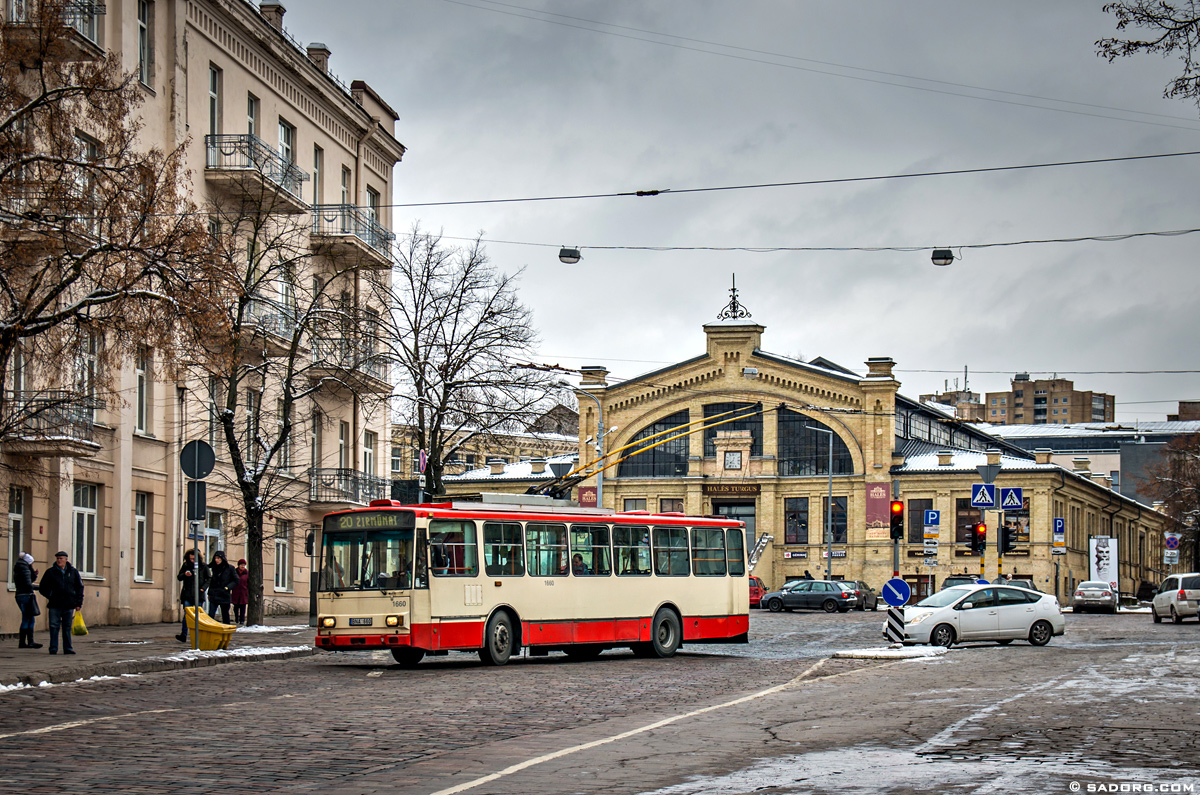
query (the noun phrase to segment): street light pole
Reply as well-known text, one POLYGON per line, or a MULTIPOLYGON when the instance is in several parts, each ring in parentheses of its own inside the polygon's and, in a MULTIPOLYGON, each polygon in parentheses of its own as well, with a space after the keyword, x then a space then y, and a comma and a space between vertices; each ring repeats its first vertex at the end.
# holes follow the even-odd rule
POLYGON ((829 439, 827 470, 828 470, 828 497, 826 509, 826 524, 827 564, 826 580, 832 580, 833 539, 832 528, 833 496, 833 480, 832 476, 833 448, 832 442, 834 437, 834 432, 830 429, 817 428, 810 426, 810 430, 827 434, 829 439))

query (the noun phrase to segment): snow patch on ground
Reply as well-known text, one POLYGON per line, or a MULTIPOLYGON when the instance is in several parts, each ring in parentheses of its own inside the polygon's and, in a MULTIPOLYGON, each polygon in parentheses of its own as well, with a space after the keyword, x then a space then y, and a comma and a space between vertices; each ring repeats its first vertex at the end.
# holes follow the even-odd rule
POLYGON ((99 675, 94 675, 88 678, 81 678, 69 683, 52 683, 44 680, 37 685, 33 685, 20 683, 9 685, 4 685, 0 684, 0 695, 7 693, 26 690, 56 687, 68 684, 82 684, 126 678, 138 677, 142 674, 123 674, 119 676, 99 675))
POLYGON ((158 658, 163 660, 174 661, 184 661, 200 659, 228 657, 236 658, 241 657, 279 655, 313 648, 309 645, 296 646, 254 647, 220 650, 188 650, 180 653, 158 658))
POLYGON ((832 658, 867 659, 902 659, 933 658, 944 654, 949 650, 943 647, 900 647, 893 646, 887 647, 845 650, 833 652, 832 658))
POLYGON ((315 631, 315 628, 311 627, 307 624, 299 625, 276 626, 260 625, 240 626, 236 629, 236 633, 247 633, 251 634, 258 633, 290 632, 307 631, 315 631))

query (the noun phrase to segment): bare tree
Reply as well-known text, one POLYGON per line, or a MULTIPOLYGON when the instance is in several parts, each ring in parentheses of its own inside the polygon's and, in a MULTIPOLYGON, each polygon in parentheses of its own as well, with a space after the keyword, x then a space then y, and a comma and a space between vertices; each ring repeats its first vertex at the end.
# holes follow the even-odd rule
POLYGON ((189 200, 181 150, 166 151, 142 145, 137 110, 142 99, 133 76, 122 72, 116 55, 85 51, 79 30, 91 5, 63 0, 10 4, 0 27, 0 384, 0 442, 78 430, 108 391, 114 363, 135 352, 135 346, 171 347, 182 324, 197 317, 195 295, 206 289, 203 226, 189 200))
MULTIPOLYGON (((320 464, 298 440, 318 437, 329 417, 322 404, 352 405, 361 412, 386 411, 386 397, 391 391, 385 357, 378 349, 378 325, 371 317, 387 310, 386 271, 364 270, 359 259, 314 245, 312 214, 295 200, 284 164, 274 153, 249 160, 210 208, 213 238, 217 240, 218 284, 210 311, 217 320, 197 342, 187 362, 192 382, 211 407, 201 421, 209 425, 205 431, 225 465, 211 475, 215 488, 234 495, 241 508, 240 522, 228 529, 235 534, 245 533, 249 579, 248 623, 259 623, 263 616, 264 545, 282 529, 296 527, 289 519, 267 528, 267 516, 297 517, 310 503, 313 476, 320 464)), ((357 481, 330 484, 348 503, 387 496, 380 487, 377 494, 360 494, 357 481)))
POLYGON ((1200 8, 1194 0, 1179 2, 1167 2, 1163 0, 1120 0, 1103 5, 1103 10, 1114 15, 1119 32, 1131 28, 1148 30, 1149 34, 1146 38, 1104 38, 1096 42, 1097 54, 1111 62, 1117 58, 1142 53, 1156 53, 1164 56, 1177 54, 1183 65, 1182 73, 1170 81, 1164 89, 1163 97, 1186 99, 1200 103, 1200 74, 1194 57, 1200 46, 1200 8))
POLYGON ((521 431, 554 402, 550 399, 557 389, 552 374, 513 367, 515 362, 527 361, 537 342, 530 311, 516 297, 517 276, 499 273, 491 266, 479 239, 466 248, 447 246, 440 237, 415 227, 403 240, 393 274, 395 328, 391 351, 398 365, 398 391, 394 399, 399 420, 411 426, 417 446, 427 452, 426 491, 441 495, 444 464, 462 447, 479 436, 521 431))
POLYGON ((1146 491, 1155 499, 1162 502, 1165 513, 1174 520, 1175 526, 1182 535, 1181 562, 1187 570, 1195 570, 1200 563, 1200 434, 1193 434, 1175 439, 1163 447, 1160 460, 1147 468, 1146 491))

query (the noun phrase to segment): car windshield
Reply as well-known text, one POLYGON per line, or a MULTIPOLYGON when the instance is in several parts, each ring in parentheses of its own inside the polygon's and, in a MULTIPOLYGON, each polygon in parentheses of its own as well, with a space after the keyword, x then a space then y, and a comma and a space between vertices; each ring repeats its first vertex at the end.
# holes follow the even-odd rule
POLYGON ((318 590, 322 591, 407 589, 412 587, 411 575, 414 552, 413 514, 409 512, 356 512, 326 518, 323 532, 321 562, 318 590))
POLYGON ((1110 584, 1106 582, 1096 581, 1087 581, 1078 586, 1081 589, 1097 589, 1106 590, 1110 589, 1110 584))
POLYGON ((935 608, 945 607, 955 602, 970 591, 968 588, 963 586, 952 586, 935 593, 920 602, 915 606, 935 608))

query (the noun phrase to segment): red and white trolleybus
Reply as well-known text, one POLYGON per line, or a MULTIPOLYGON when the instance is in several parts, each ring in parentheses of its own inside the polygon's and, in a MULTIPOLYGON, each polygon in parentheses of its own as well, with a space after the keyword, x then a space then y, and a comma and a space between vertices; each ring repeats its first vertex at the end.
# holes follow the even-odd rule
POLYGON ((317 648, 327 650, 388 649, 401 665, 416 665, 426 654, 443 654, 451 650, 476 651, 485 663, 501 666, 524 647, 534 656, 558 649, 576 658, 592 658, 609 648, 628 647, 641 656, 670 657, 684 643, 747 643, 749 612, 743 522, 728 519, 642 512, 616 513, 534 495, 488 495, 486 501, 406 505, 390 500, 373 501, 368 507, 326 515, 317 565, 317 648))

